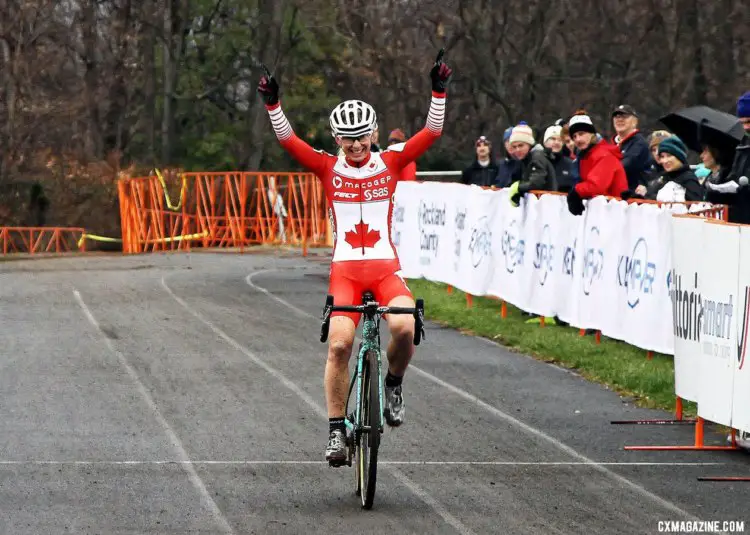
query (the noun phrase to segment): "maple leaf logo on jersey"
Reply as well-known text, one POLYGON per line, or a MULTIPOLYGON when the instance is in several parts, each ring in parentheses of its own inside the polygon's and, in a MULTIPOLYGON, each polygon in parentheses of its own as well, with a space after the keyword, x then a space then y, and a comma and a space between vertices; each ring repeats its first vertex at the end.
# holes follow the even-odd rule
POLYGON ((374 248, 375 244, 381 239, 380 232, 376 230, 370 230, 369 225, 361 220, 360 223, 355 224, 354 231, 346 231, 344 239, 352 248, 374 248))

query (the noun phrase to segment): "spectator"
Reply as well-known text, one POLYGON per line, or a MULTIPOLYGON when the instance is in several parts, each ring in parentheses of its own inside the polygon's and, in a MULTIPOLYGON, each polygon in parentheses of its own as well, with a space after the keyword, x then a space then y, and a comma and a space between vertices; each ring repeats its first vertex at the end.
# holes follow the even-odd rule
POLYGON ((647 186, 645 195, 636 192, 636 197, 663 202, 675 202, 700 201, 704 199, 705 192, 703 187, 688 163, 688 149, 678 136, 670 136, 659 143, 658 148, 659 161, 665 172, 661 176, 649 182, 647 186))
POLYGON ((583 199, 589 199, 601 195, 620 197, 628 188, 627 176, 621 161, 623 157, 618 147, 609 143, 604 139, 599 137, 591 119, 584 110, 579 110, 569 121, 569 131, 576 147, 578 160, 579 175, 582 180, 572 188, 568 194, 568 201, 569 211, 574 215, 581 215, 584 210, 583 199))
MULTIPOLYGON (((392 130, 388 137, 388 148, 406 142, 406 137, 403 131, 399 129, 392 130)), ((416 180, 416 170, 417 172, 416 162, 410 162, 401 172, 400 180, 405 181, 412 181, 416 180)))
POLYGON ((491 151, 492 147, 491 142, 484 136, 480 136, 475 143, 476 157, 473 163, 463 171, 461 180, 463 184, 483 186, 481 187, 487 187, 496 185, 496 179, 499 170, 498 165, 494 162, 491 151))
MULTIPOLYGON (((706 182, 713 184, 720 184, 725 182, 731 170, 734 152, 707 145, 704 145, 700 155, 703 167, 708 171, 708 175, 704 177, 706 182)), ((695 175, 698 176, 697 170, 695 175)))
POLYGON ((652 163, 648 144, 638 129, 638 117, 636 112, 630 105, 621 105, 613 110, 612 115, 613 125, 617 135, 612 140, 620 149, 623 155, 622 164, 625 169, 630 190, 635 190, 638 185, 645 183, 645 175, 652 163))
POLYGON ((557 185, 557 191, 567 193, 580 179, 577 172, 577 167, 573 161, 563 153, 562 127, 554 125, 546 128, 543 138, 543 144, 545 148, 545 154, 554 167, 557 185))
POLYGON ((569 128, 568 124, 562 125, 561 136, 564 146, 564 153, 572 160, 576 160, 575 144, 570 135, 569 128))
POLYGON ((521 163, 521 177, 511 185, 511 204, 517 206, 521 196, 533 190, 556 191, 557 187, 555 168, 545 154, 543 147, 536 144, 531 127, 520 124, 513 128, 509 141, 511 154, 521 163))
POLYGON ((646 186, 661 176, 665 172, 659 161, 659 143, 663 140, 673 135, 665 130, 656 130, 648 138, 649 151, 651 156, 651 163, 648 169, 644 175, 643 183, 638 185, 634 192, 628 192, 637 196, 645 197, 648 190, 646 186))
POLYGON ((706 197, 709 202, 729 205, 729 211, 728 218, 730 222, 746 224, 750 224, 750 187, 739 183, 742 177, 750 178, 750 90, 739 98, 737 104, 737 115, 745 130, 745 134, 741 142, 736 148, 732 166, 725 182, 720 184, 707 183, 708 192, 706 197))
POLYGON ((514 182, 520 179, 520 162, 516 159, 512 157, 510 149, 510 138, 513 128, 514 127, 508 127, 504 132, 504 146, 505 154, 503 160, 500 162, 498 174, 495 181, 495 185, 500 188, 504 188, 509 186, 514 182))
POLYGON ((380 152, 381 150, 378 144, 379 138, 379 131, 377 126, 376 126, 371 136, 371 152, 380 152))

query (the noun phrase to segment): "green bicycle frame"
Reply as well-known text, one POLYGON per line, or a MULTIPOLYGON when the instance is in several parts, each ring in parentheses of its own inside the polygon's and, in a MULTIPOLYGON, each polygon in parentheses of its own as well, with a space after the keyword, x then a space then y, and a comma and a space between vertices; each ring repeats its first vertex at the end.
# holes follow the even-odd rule
MULTIPOLYGON (((382 360, 380 348, 379 318, 371 317, 367 314, 363 314, 362 342, 358 355, 355 374, 352 378, 350 385, 349 394, 347 398, 345 424, 349 430, 355 430, 357 426, 362 427, 362 416, 360 410, 361 405, 360 402, 363 392, 363 381, 365 357, 371 349, 376 356, 378 375, 377 379, 378 385, 378 390, 381 408, 384 406, 382 375, 382 360), (354 386, 356 382, 355 400, 356 404, 355 421, 350 421, 348 414, 348 406, 351 396, 351 392, 354 386)), ((382 430, 384 424, 384 418, 382 409, 379 416, 379 425, 382 430)))

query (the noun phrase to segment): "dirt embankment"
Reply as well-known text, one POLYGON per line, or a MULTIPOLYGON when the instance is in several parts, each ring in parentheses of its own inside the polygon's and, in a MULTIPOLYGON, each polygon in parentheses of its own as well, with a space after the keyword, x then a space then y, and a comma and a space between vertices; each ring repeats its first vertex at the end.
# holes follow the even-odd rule
MULTIPOLYGON (((117 178, 129 176, 132 169, 122 170, 117 165, 106 161, 84 164, 49 156, 13 172, 0 183, 0 226, 82 227, 89 233, 117 238, 121 237, 119 205, 117 193, 117 178)), ((113 249, 113 244, 90 241, 86 244, 88 249, 113 249)))

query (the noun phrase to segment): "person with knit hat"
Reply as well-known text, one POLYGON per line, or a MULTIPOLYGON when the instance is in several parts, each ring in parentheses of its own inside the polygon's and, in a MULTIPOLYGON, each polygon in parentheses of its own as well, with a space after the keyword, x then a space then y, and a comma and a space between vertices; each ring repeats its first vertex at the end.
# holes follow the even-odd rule
POLYGON ((558 125, 552 125, 545 130, 543 137, 543 143, 545 155, 550 161, 554 167, 557 185, 557 191, 561 192, 568 193, 573 186, 580 181, 577 168, 574 162, 563 152, 564 146, 562 138, 562 131, 563 127, 558 125))
POLYGON ((505 129, 503 136, 505 155, 498 165, 498 172, 495 181, 495 187, 502 188, 508 187, 514 182, 520 178, 521 165, 519 161, 512 157, 510 149, 510 138, 513 128, 512 126, 505 129))
POLYGON ((469 185, 475 185, 483 187, 490 187, 495 185, 495 181, 498 173, 498 166, 495 162, 492 152, 492 144, 488 138, 482 135, 475 142, 475 151, 476 157, 470 166, 465 169, 462 173, 461 183, 469 185))
POLYGON ((568 203, 569 211, 574 215, 581 215, 584 210, 583 200, 602 195, 619 198, 628 188, 627 176, 621 161, 623 157, 619 148, 609 143, 598 135, 590 116, 583 110, 579 110, 570 119, 568 123, 569 133, 576 147, 579 173, 581 181, 572 188, 568 194, 568 203))
POLYGON ((650 166, 645 173, 643 183, 638 185, 633 193, 643 196, 647 191, 647 185, 654 180, 659 178, 664 172, 664 168, 660 165, 658 147, 661 141, 673 135, 673 134, 666 130, 656 130, 649 135, 648 139, 648 144, 652 162, 650 166))
POLYGON ((673 135, 662 140, 658 146, 658 153, 659 161, 664 170, 662 175, 648 184, 646 195, 633 195, 633 197, 639 197, 662 202, 672 202, 703 201, 705 194, 704 188, 690 167, 688 160, 688 149, 679 137, 673 135))
POLYGON ((750 224, 750 187, 747 182, 750 177, 750 91, 746 91, 737 101, 737 116, 745 131, 745 135, 735 150, 734 161, 725 182, 718 184, 707 183, 707 191, 706 200, 712 203, 725 204, 729 206, 728 220, 735 223, 750 224))
POLYGON ((542 146, 536 144, 531 127, 526 124, 519 124, 513 128, 510 138, 510 151, 514 158, 520 162, 521 168, 520 178, 511 184, 511 202, 514 206, 518 206, 521 197, 531 190, 556 191, 557 187, 555 169, 545 154, 542 146))

